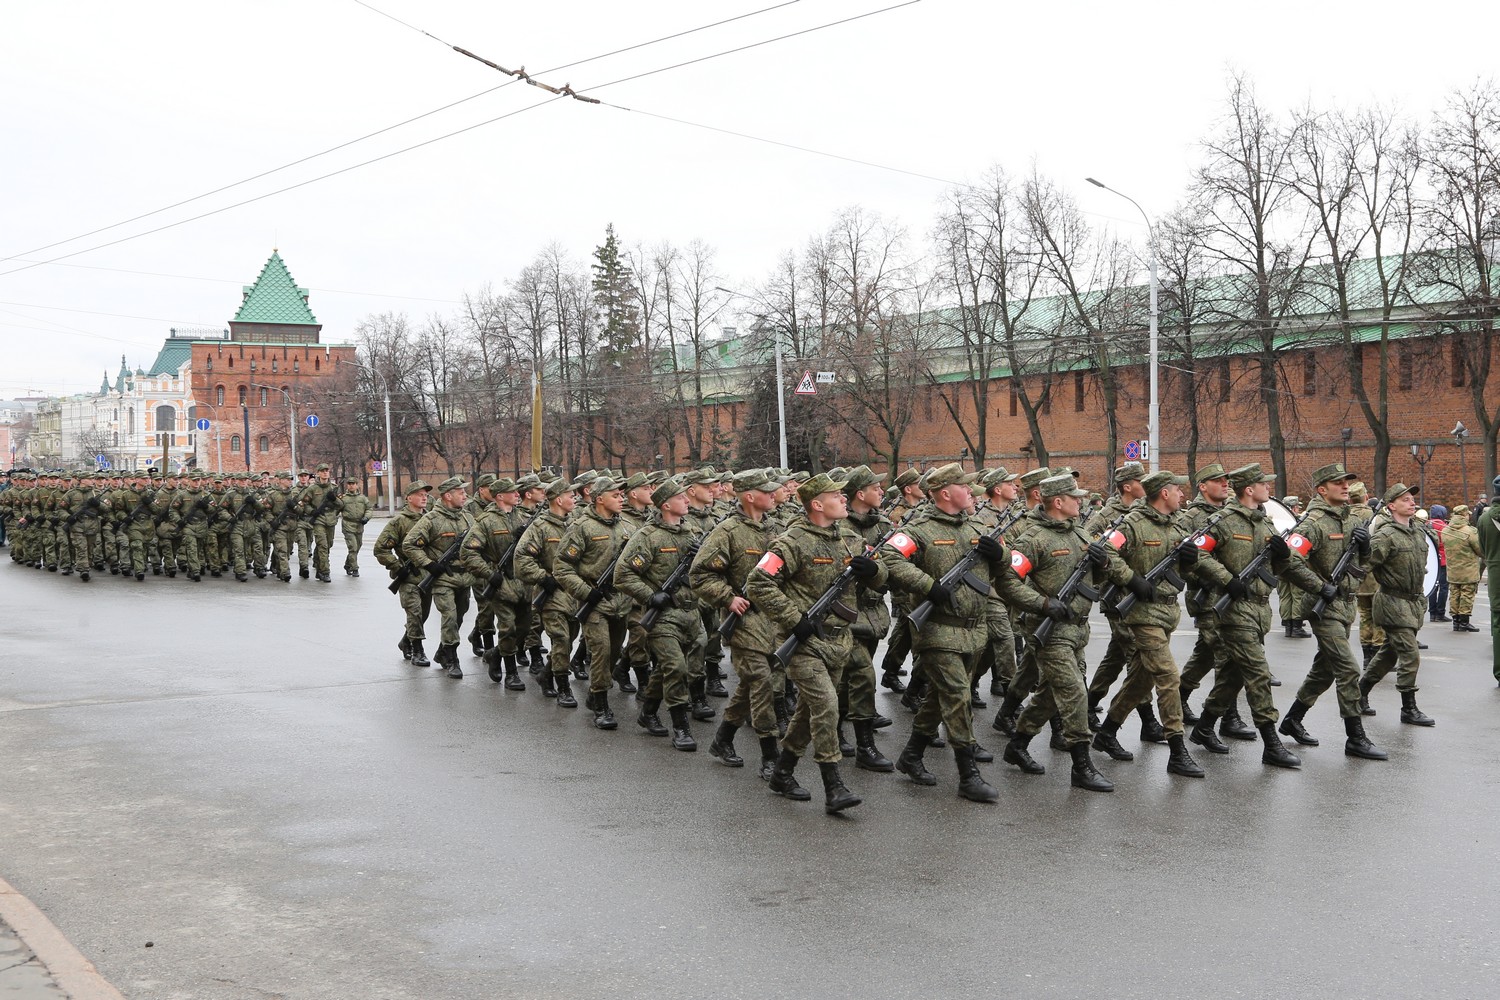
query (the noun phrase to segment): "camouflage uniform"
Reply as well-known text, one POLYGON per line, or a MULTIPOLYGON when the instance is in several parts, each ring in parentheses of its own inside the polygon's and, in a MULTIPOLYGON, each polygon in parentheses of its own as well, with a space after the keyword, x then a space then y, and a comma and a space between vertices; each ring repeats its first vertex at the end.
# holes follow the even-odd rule
MULTIPOLYGON (((1385 642, 1367 666, 1361 681, 1361 691, 1367 693, 1394 668, 1397 673, 1397 690, 1403 694, 1403 704, 1415 701, 1406 696, 1415 694, 1420 660, 1416 635, 1425 621, 1426 601, 1423 585, 1429 549, 1427 531, 1414 521, 1406 525, 1399 524, 1392 518, 1380 518, 1372 532, 1370 567, 1380 586, 1373 599, 1373 621, 1385 631, 1385 642)), ((1407 491, 1403 484, 1396 484, 1385 495, 1387 504, 1407 491)))
MULTIPOLYGON (((604 517, 591 508, 573 522, 562 538, 553 573, 558 584, 582 606, 595 589, 612 590, 614 581, 605 575, 620 553, 629 533, 628 527, 618 516, 604 517)), ((591 695, 607 693, 612 685, 612 666, 623 649, 630 603, 625 595, 613 591, 604 597, 580 626, 589 658, 589 690, 591 695)), ((612 481, 605 481, 605 492, 614 487, 612 481)))
MULTIPOLYGON (((398 598, 405 614, 404 644, 401 648, 410 658, 413 642, 417 653, 421 653, 420 643, 425 639, 425 622, 431 609, 431 595, 420 592, 421 575, 413 571, 408 574, 398 590, 398 598)), ((386 568, 394 580, 405 559, 402 548, 406 536, 422 516, 422 512, 417 510, 408 503, 392 517, 382 530, 375 543, 373 553, 376 561, 386 568)), ((430 489, 426 484, 418 480, 409 485, 406 492, 407 496, 430 489)), ((280 551, 279 572, 288 567, 285 548, 280 551)))

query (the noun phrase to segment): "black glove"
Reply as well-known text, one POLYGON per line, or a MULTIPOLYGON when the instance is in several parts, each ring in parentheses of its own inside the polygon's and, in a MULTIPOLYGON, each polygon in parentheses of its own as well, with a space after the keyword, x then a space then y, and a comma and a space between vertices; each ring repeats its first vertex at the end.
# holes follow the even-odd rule
POLYGON ((1126 586, 1138 600, 1149 600, 1154 597, 1155 589, 1152 583, 1140 574, 1134 574, 1127 582, 1126 586))
POLYGON ((1179 567, 1186 570, 1192 568, 1198 562, 1200 554, 1197 545, 1190 545, 1178 553, 1178 563, 1179 567))
POLYGON ((1322 599, 1326 602, 1334 602, 1340 595, 1340 590, 1333 582, 1324 582, 1319 592, 1322 599))
POLYGON ((981 535, 978 540, 975 548, 978 556, 988 562, 993 563, 999 561, 1003 554, 1003 549, 998 540, 988 535, 981 535))
POLYGON ((675 606, 675 600, 672 594, 663 591, 652 594, 647 603, 648 608, 659 610, 675 606))
POLYGON ((1104 569, 1109 565, 1111 548, 1103 542, 1096 540, 1087 547, 1087 557, 1097 568, 1104 569))
POLYGON ((1357 547, 1359 554, 1361 558, 1368 558, 1370 553, 1371 541, 1370 531, 1367 525, 1361 524, 1350 533, 1350 543, 1357 547))
POLYGON ((547 576, 542 580, 540 586, 549 595, 555 592, 558 588, 558 584, 554 578, 547 576))
POLYGON ((1231 597, 1237 600, 1245 597, 1248 592, 1248 588, 1237 576, 1230 580, 1225 589, 1231 597))
POLYGON ((595 604, 601 603, 606 596, 605 592, 598 586, 591 588, 584 603, 595 604))
POLYGON ((813 636, 816 632, 816 625, 807 617, 804 615, 794 628, 792 634, 800 640, 804 641, 813 636))
POLYGON ((1072 615, 1067 605, 1056 597, 1047 597, 1045 601, 1043 612, 1050 619, 1061 622, 1071 619, 1072 615))
POLYGON ((878 574, 878 565, 875 560, 865 555, 859 555, 851 558, 850 567, 856 577, 863 580, 872 578, 878 574))
POLYGON ((927 600, 937 607, 943 607, 947 605, 952 595, 952 591, 939 580, 933 583, 926 596, 927 600))
POLYGON ((1273 534, 1268 538, 1266 546, 1274 558, 1281 559, 1289 557, 1291 549, 1285 538, 1278 534, 1273 534))

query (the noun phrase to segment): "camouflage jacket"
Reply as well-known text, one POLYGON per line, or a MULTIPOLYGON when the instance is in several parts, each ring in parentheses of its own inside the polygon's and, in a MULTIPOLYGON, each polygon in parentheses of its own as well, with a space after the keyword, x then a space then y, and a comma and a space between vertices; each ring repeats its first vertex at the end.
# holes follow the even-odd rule
MULTIPOLYGON (((703 541, 689 573, 689 582, 699 599, 725 613, 733 596, 746 597, 745 584, 750 572, 765 554, 777 532, 775 524, 766 518, 758 522, 739 512, 714 528, 703 541)), ((730 637, 729 646, 769 654, 778 646, 776 625, 753 605, 745 614, 730 637)))
MULTIPOLYGON (((539 588, 546 580, 554 579, 554 571, 563 536, 568 529, 566 520, 547 509, 523 533, 515 559, 516 575, 522 582, 539 588)), ((558 586, 549 599, 548 608, 571 614, 579 606, 565 590, 558 586)))
MULTIPOLYGON (((978 542, 981 533, 964 514, 948 514, 933 506, 923 513, 913 515, 881 549, 880 558, 889 568, 892 588, 904 592, 913 609, 923 601, 933 584, 969 553, 978 542)), ((947 604, 935 608, 925 627, 913 639, 914 650, 933 648, 969 653, 981 650, 988 641, 989 596, 964 583, 957 583, 947 604)), ((973 563, 974 578, 993 587, 1002 579, 989 563, 980 558, 973 563)), ((1002 552, 1001 564, 1009 560, 1009 552, 1002 552)), ((1001 592, 1008 599, 1016 595, 1001 592)))
POLYGON ((1447 556, 1447 576, 1450 583, 1477 584, 1481 576, 1481 558, 1478 530, 1470 524, 1468 514, 1457 514, 1452 517, 1441 535, 1447 556))
MULTIPOLYGON (((406 536, 423 514, 408 505, 399 510, 388 522, 382 530, 374 545, 373 553, 376 560, 383 566, 393 571, 401 565, 404 559, 401 548, 406 536)), ((282 497, 282 506, 285 506, 285 491, 273 491, 273 504, 275 494, 280 493, 282 497)))
MULTIPOLYGON (((1206 533, 1211 540, 1211 558, 1201 558, 1197 564, 1197 576, 1211 584, 1211 603, 1224 593, 1227 586, 1260 552, 1275 531, 1263 508, 1250 508, 1231 498, 1225 505, 1227 513, 1206 533)), ((1263 637, 1271 627, 1269 596, 1274 588, 1256 576, 1247 582, 1247 596, 1232 602, 1221 620, 1225 626, 1257 630, 1263 637)), ((1321 587, 1321 580, 1301 561, 1293 562, 1290 558, 1274 557, 1266 563, 1273 576, 1290 578, 1294 585, 1313 592, 1321 587)))
POLYGON ((1430 547, 1427 532, 1414 521, 1404 526, 1389 518, 1383 518, 1376 522, 1372 535, 1371 568, 1381 587, 1374 597, 1372 606, 1374 623, 1385 628, 1420 629, 1424 623, 1427 607, 1423 584, 1430 547))
MULTIPOLYGON (((1044 522, 1015 543, 1011 559, 1000 568, 1002 582, 1025 581, 1028 585, 1018 591, 1008 585, 1004 593, 1019 612, 1018 627, 1029 633, 1039 624, 1046 597, 1056 597, 1081 560, 1085 558, 1093 536, 1077 525, 1077 520, 1044 518, 1044 522)), ((1048 642, 1064 642, 1081 649, 1088 642, 1090 633, 1088 619, 1093 603, 1076 593, 1068 603, 1074 618, 1056 625, 1048 642)), ((1112 555, 1108 569, 1093 568, 1084 581, 1099 589, 1106 581, 1124 585, 1132 571, 1118 555, 1112 555)))
MULTIPOLYGON (((1305 563, 1316 576, 1320 584, 1331 579, 1335 567, 1351 543, 1349 536, 1362 523, 1354 508, 1346 504, 1336 507, 1329 504, 1320 496, 1315 496, 1309 503, 1307 514, 1295 534, 1304 540, 1292 545, 1293 560, 1305 563)), ((1359 581, 1351 574, 1340 584, 1340 595, 1326 605, 1323 618, 1347 625, 1353 625, 1356 608, 1354 596, 1359 581)), ((1306 601, 1303 608, 1310 608, 1312 601, 1306 601)), ((1296 587, 1296 580, 1289 577, 1289 581, 1296 587)))
MULTIPOLYGON (((596 586, 601 588, 613 583, 604 579, 604 574, 621 550, 629 534, 629 526, 618 517, 602 518, 591 509, 570 524, 562 538, 553 568, 553 574, 561 589, 567 591, 581 606, 596 586)), ((630 608, 629 597, 615 591, 599 603, 594 613, 622 619, 628 615, 630 608)))
MULTIPOLYGON (((658 521, 635 533, 626 541, 614 573, 615 588, 633 602, 637 617, 677 567, 695 541, 693 530, 684 522, 673 525, 658 521)), ((652 629, 653 633, 667 631, 688 642, 702 631, 702 622, 698 602, 688 582, 675 589, 673 600, 659 615, 652 629)))
MULTIPOLYGON (((473 529, 473 521, 463 509, 454 510, 439 502, 431 505, 406 534, 402 540, 401 553, 419 570, 424 570, 443 556, 456 540, 462 540, 473 529)), ((435 581, 434 587, 464 588, 471 585, 474 577, 484 574, 486 564, 471 550, 465 549, 461 543, 456 558, 449 564, 451 568, 435 581)))
MULTIPOLYGON (((804 519, 776 538, 750 572, 746 582, 746 595, 777 628, 777 644, 790 634, 808 610, 834 582, 854 556, 864 553, 864 541, 844 520, 821 528, 804 519)), ((824 636, 815 635, 799 646, 799 655, 811 655, 832 666, 842 667, 852 650, 852 640, 847 621, 832 613, 823 620, 824 636)), ((838 597, 852 611, 852 581, 838 597)), ((885 568, 877 561, 880 570, 870 582, 877 586, 885 582, 885 568)))
MULTIPOLYGON (((862 582, 856 585, 856 609, 859 613, 858 620, 851 626, 854 636, 867 639, 882 639, 890 630, 891 618, 886 599, 886 587, 869 587, 862 582)), ((894 530, 892 522, 877 510, 864 515, 849 514, 847 524, 862 536, 867 546, 875 546, 894 530)))

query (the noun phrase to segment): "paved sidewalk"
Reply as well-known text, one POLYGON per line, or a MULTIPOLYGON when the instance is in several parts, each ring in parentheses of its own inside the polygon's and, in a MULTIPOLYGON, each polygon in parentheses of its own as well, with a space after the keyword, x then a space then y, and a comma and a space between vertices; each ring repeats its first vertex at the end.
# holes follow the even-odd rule
POLYGON ((61 1000, 68 997, 29 948, 4 921, 0 919, 0 996, 8 1000, 61 1000))
POLYGON ((124 1000, 123 996, 100 976, 94 967, 31 902, 0 878, 0 997, 4 1000, 124 1000))

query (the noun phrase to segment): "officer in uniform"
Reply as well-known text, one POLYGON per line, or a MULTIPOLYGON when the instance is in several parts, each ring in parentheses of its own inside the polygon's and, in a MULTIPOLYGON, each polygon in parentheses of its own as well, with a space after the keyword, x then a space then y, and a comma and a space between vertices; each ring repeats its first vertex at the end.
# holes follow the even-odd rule
MULTIPOLYGON (((1278 612, 1286 637, 1296 639, 1312 638, 1313 634, 1306 629, 1303 612, 1307 602, 1302 599, 1302 591, 1287 579, 1282 579, 1278 587, 1278 612)), ((1300 518, 1304 512, 1301 497, 1294 495, 1287 495, 1281 501, 1294 517, 1300 518)))
MULTIPOLYGON (((421 578, 403 556, 402 546, 406 536, 426 511, 433 487, 420 480, 415 480, 406 487, 404 507, 394 515, 377 538, 374 548, 374 558, 389 571, 392 579, 403 578, 397 593, 407 620, 398 646, 404 657, 418 667, 428 666, 430 662, 423 649, 425 621, 430 611, 432 597, 418 588, 421 578)), ((288 581, 286 551, 284 547, 280 549, 278 575, 288 581)))
MULTIPOLYGON (((683 485, 670 479, 653 490, 652 501, 660 514, 626 540, 614 572, 615 587, 636 604, 631 619, 636 628, 645 633, 655 667, 641 692, 641 707, 636 723, 653 735, 664 735, 657 712, 665 703, 671 719, 671 741, 673 748, 687 753, 698 748, 689 724, 690 694, 688 688, 689 664, 701 658, 705 640, 698 600, 690 586, 680 586, 672 593, 665 589, 666 580, 683 564, 690 566, 698 548, 697 535, 684 521, 690 505, 683 485), (649 610, 656 618, 648 631, 639 616, 649 610)), ((595 696, 596 721, 601 710, 612 722, 607 701, 608 684, 603 693, 595 696)), ((729 755, 721 751, 714 754, 730 766, 740 766, 731 746, 729 755)))
POLYGON ((776 763, 778 726, 772 675, 782 671, 773 654, 778 644, 774 623, 752 605, 745 593, 745 581, 779 531, 768 515, 775 509, 779 482, 768 470, 752 470, 738 474, 733 482, 738 496, 738 511, 714 528, 704 540, 690 570, 689 582, 698 597, 718 609, 721 615, 739 615, 738 621, 726 641, 737 682, 709 752, 727 763, 741 759, 733 747, 733 735, 748 723, 757 735, 762 756, 761 779, 770 781, 776 763))
POLYGON ((1394 668, 1397 673, 1397 688, 1402 700, 1401 722, 1424 727, 1434 726, 1436 721, 1421 711, 1416 702, 1417 678, 1420 662, 1417 635, 1425 620, 1426 602, 1423 586, 1429 549, 1426 531, 1413 520, 1418 504, 1411 488, 1399 482, 1388 489, 1384 495, 1386 517, 1379 519, 1371 534, 1370 574, 1378 579, 1379 588, 1372 601, 1373 621, 1385 631, 1385 642, 1370 661, 1359 684, 1362 714, 1376 714, 1368 705, 1368 693, 1394 668))
POLYGON ((624 503, 622 482, 604 474, 592 480, 592 507, 574 518, 563 536, 552 573, 560 588, 572 596, 581 608, 590 602, 595 606, 580 624, 589 662, 587 707, 595 712, 595 728, 612 730, 617 726, 606 699, 613 682, 612 667, 623 649, 630 606, 629 597, 615 590, 613 571, 631 529, 619 516, 624 503))
MULTIPOLYGON (((894 764, 880 752, 874 741, 874 733, 879 716, 875 704, 876 683, 873 658, 879 643, 891 627, 884 589, 862 584, 856 587, 856 609, 859 617, 851 626, 852 642, 851 655, 839 683, 840 714, 839 739, 842 752, 846 746, 842 724, 845 718, 851 723, 855 737, 853 752, 857 768, 884 773, 894 771, 894 764)), ((847 524, 863 538, 867 547, 876 548, 896 529, 880 510, 885 474, 878 475, 863 464, 846 473, 844 490, 848 509, 847 524)))
MULTIPOLYGON (((1303 745, 1317 746, 1319 742, 1306 731, 1304 720, 1307 712, 1321 694, 1334 685, 1346 731, 1345 755, 1383 761, 1389 756, 1373 745, 1364 732, 1359 703, 1360 667, 1353 656, 1349 640, 1355 609, 1353 597, 1358 574, 1349 574, 1335 582, 1334 569, 1347 552, 1353 549, 1356 570, 1364 570, 1370 544, 1370 531, 1348 504, 1349 483, 1358 478, 1338 462, 1319 468, 1311 478, 1316 495, 1310 502, 1307 515, 1291 540, 1292 559, 1304 561, 1323 584, 1311 597, 1298 595, 1306 612, 1314 611, 1316 599, 1325 602, 1321 616, 1312 618, 1312 630, 1318 646, 1309 672, 1278 730, 1303 745)), ((1291 580, 1290 575, 1283 580, 1283 591, 1291 580)))
POLYGON ((573 641, 577 633, 577 623, 572 619, 578 605, 567 591, 560 589, 553 574, 562 539, 577 501, 575 486, 564 479, 555 479, 545 489, 547 507, 523 534, 515 560, 516 574, 523 582, 538 590, 532 606, 534 617, 539 617, 550 643, 550 672, 545 669, 538 674, 542 696, 555 699, 560 707, 575 708, 577 704, 570 687, 569 664, 573 641))
POLYGON ((473 520, 463 508, 466 498, 466 484, 461 477, 450 477, 436 487, 438 503, 432 504, 405 536, 401 545, 401 553, 415 568, 419 585, 451 551, 448 564, 432 583, 431 590, 432 603, 441 615, 440 645, 433 659, 441 666, 446 666, 449 677, 460 679, 463 674, 457 655, 462 619, 467 608, 471 577, 485 573, 485 563, 473 550, 465 548, 462 543, 473 527, 473 520))
POLYGON ((357 477, 351 476, 345 479, 345 492, 339 499, 338 505, 343 538, 346 546, 346 556, 344 566, 346 576, 359 577, 358 557, 362 546, 364 528, 371 518, 372 502, 359 488, 360 482, 357 477))
MULTIPOLYGON (((877 587, 885 583, 886 573, 879 560, 865 554, 863 540, 844 523, 848 513, 842 483, 822 473, 802 481, 797 492, 806 513, 772 543, 750 573, 745 586, 747 598, 777 626, 780 633, 801 640, 786 667, 788 677, 797 687, 799 696, 769 783, 770 790, 797 802, 811 797, 797 782, 793 771, 810 743, 824 783, 826 813, 833 814, 858 805, 863 800, 846 787, 837 768, 842 756, 837 737, 838 705, 837 684, 853 646, 847 623, 854 616, 847 604, 817 623, 806 614, 850 566, 853 578, 877 587)), ((835 597, 842 601, 848 592, 848 582, 835 597)))
MULTIPOLYGON (((1196 588, 1189 587, 1185 602, 1188 615, 1193 618, 1197 631, 1194 649, 1182 668, 1180 678, 1180 698, 1185 726, 1196 724, 1198 718, 1189 706, 1189 697, 1205 676, 1216 669, 1222 660, 1217 617, 1206 607, 1200 607, 1195 599, 1196 588)), ((1212 516, 1220 511, 1230 494, 1228 475, 1222 464, 1215 463, 1199 468, 1193 478, 1199 494, 1181 509, 1178 518, 1185 533, 1190 535, 1198 533, 1212 516)), ((1230 710, 1237 720, 1237 708, 1230 710)), ((1245 728, 1241 722, 1236 728, 1245 728)))
MULTIPOLYGON (((1384 630, 1373 619, 1373 598, 1379 586, 1375 573, 1370 573, 1365 577, 1356 593, 1356 599, 1359 621, 1359 631, 1364 667, 1368 664, 1385 640, 1384 630)), ((1367 503, 1367 489, 1363 482, 1357 481, 1350 486, 1351 503, 1355 512, 1365 524, 1369 524, 1375 518, 1375 512, 1367 503)))
POLYGON ((1482 568, 1482 562, 1478 531, 1469 521, 1470 510, 1466 505, 1460 504, 1454 507, 1451 518, 1442 533, 1442 540, 1447 559, 1447 576, 1450 587, 1449 594, 1450 615, 1454 632, 1477 632, 1482 631, 1470 622, 1482 568))

